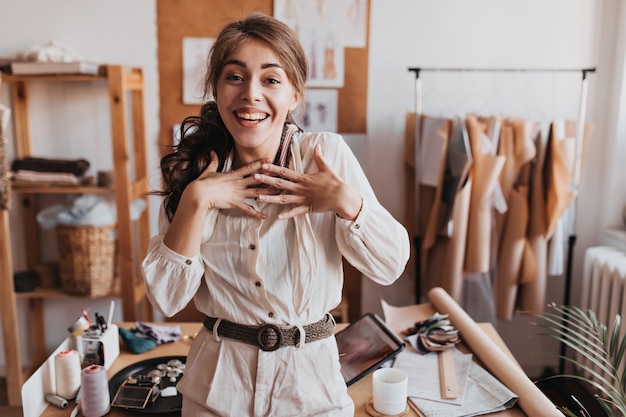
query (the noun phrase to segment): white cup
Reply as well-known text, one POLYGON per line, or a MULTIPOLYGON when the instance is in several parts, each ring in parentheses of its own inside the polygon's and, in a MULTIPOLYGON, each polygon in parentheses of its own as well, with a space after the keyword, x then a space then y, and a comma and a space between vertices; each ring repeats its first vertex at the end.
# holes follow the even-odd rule
POLYGON ((385 415, 396 415, 404 412, 407 405, 407 396, 408 376, 403 370, 394 368, 383 368, 376 370, 373 374, 373 408, 378 412, 385 415))

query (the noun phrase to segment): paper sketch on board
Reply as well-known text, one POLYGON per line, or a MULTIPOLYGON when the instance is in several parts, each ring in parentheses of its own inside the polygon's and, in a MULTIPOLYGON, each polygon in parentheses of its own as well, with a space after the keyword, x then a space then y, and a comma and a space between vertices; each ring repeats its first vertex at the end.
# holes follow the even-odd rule
POLYGON ((274 16, 288 24, 298 33, 302 23, 303 16, 308 20, 312 16, 305 14, 312 8, 316 8, 321 14, 338 16, 342 25, 336 26, 337 30, 341 32, 344 47, 355 48, 365 48, 367 45, 367 32, 368 0, 274 0, 274 16))
POLYGON ((367 24, 368 0, 342 0, 338 2, 338 6, 346 8, 343 14, 346 18, 342 27, 344 35, 344 47, 357 48, 366 48, 367 32, 367 24))
POLYGON ((344 51, 347 37, 352 45, 365 45, 367 0, 339 0, 335 1, 321 0, 274 0, 274 16, 286 23, 296 32, 305 50, 309 64, 309 79, 307 83, 308 87, 343 87, 344 81, 344 51), (349 36, 345 35, 350 32, 349 36))
POLYGON ((296 121, 301 128, 306 131, 323 131, 336 132, 338 120, 338 91, 335 89, 308 89, 304 95, 304 101, 301 101, 293 114, 296 121))
POLYGON ((203 79, 207 58, 210 48, 214 42, 214 38, 202 38, 184 37, 183 42, 183 104, 202 104, 206 101, 203 96, 203 79))

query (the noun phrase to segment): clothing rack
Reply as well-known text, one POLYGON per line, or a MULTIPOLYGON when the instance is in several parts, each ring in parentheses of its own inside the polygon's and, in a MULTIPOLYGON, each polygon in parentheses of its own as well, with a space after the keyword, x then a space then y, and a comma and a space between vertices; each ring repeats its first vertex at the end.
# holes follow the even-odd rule
MULTIPOLYGON (((575 228, 576 224, 576 211, 578 191, 580 180, 582 156, 582 147, 585 119, 588 84, 588 74, 596 71, 596 67, 585 68, 463 68, 409 67, 409 71, 415 73, 415 113, 419 116, 422 112, 422 89, 420 73, 425 72, 506 72, 524 73, 551 72, 557 73, 572 72, 579 72, 582 76, 577 128, 575 143, 575 152, 572 182, 570 186, 571 190, 574 194, 574 199, 571 205, 573 223, 568 242, 567 258, 564 291, 564 304, 569 305, 571 301, 571 291, 573 256, 573 251, 576 240, 575 228)), ((412 239, 416 248, 415 273, 415 295, 416 303, 421 303, 421 232, 418 221, 416 225, 416 236, 412 239)), ((419 167, 416 163, 416 200, 415 209, 419 210, 419 194, 421 175, 419 167)), ((564 373, 565 363, 566 345, 561 342, 559 369, 560 374, 564 373)), ((419 145, 416 145, 416 151, 419 151, 419 145)), ((416 214, 419 219, 419 213, 416 214)))

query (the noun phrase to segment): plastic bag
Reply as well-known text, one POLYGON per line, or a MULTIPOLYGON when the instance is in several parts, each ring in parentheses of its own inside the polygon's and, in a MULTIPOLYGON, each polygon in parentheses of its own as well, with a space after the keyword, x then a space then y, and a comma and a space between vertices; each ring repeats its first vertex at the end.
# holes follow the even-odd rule
MULTIPOLYGON (((117 217, 115 201, 112 196, 90 195, 83 195, 74 199, 72 206, 60 205, 61 204, 53 205, 40 211, 37 215, 37 222, 45 229, 51 229, 55 227, 59 224, 72 225, 93 225, 95 226, 116 224, 117 217)), ((131 202, 130 210, 132 221, 137 220, 146 207, 146 202, 142 199, 136 199, 131 202)))

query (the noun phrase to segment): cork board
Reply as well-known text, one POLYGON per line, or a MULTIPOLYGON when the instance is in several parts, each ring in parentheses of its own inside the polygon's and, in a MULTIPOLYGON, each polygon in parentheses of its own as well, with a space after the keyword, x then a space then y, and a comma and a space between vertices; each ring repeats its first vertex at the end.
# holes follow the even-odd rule
MULTIPOLYGON (((200 106, 183 104, 183 90, 182 45, 184 37, 216 37, 222 27, 230 21, 241 18, 253 11, 260 11, 271 15, 273 11, 273 0, 213 0, 209 1, 185 0, 157 0, 158 55, 160 99, 160 123, 159 144, 163 155, 172 143, 172 129, 174 125, 180 124, 185 117, 199 114, 200 106)), ((338 89, 338 133, 366 133, 369 20, 369 1, 368 4, 366 48, 345 48, 345 63, 344 86, 338 89)))

